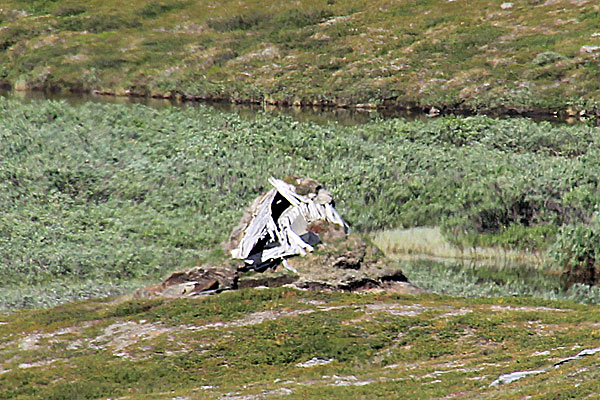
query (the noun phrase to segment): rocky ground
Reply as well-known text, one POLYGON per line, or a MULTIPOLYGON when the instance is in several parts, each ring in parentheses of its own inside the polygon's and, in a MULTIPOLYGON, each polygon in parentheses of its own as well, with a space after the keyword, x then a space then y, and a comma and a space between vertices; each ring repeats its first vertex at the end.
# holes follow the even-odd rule
POLYGON ((48 310, 23 311, 0 315, 0 399, 236 399, 367 398, 396 399, 400 392, 406 399, 435 398, 445 399, 592 398, 598 391, 600 321, 597 306, 523 299, 461 299, 419 294, 321 292, 284 288, 253 288, 194 298, 112 299, 73 303, 48 310))
POLYGON ((149 298, 157 296, 172 297, 191 297, 212 294, 224 291, 247 288, 284 286, 302 289, 355 292, 383 291, 412 294, 422 293, 420 289, 410 284, 396 263, 388 259, 372 244, 359 235, 355 234, 346 235, 342 234, 335 238, 325 236, 326 243, 318 246, 316 251, 303 257, 298 256, 287 258, 287 267, 281 264, 264 272, 243 272, 243 263, 225 260, 220 263, 204 264, 186 271, 177 272, 169 276, 164 282, 136 291, 135 297, 149 298))

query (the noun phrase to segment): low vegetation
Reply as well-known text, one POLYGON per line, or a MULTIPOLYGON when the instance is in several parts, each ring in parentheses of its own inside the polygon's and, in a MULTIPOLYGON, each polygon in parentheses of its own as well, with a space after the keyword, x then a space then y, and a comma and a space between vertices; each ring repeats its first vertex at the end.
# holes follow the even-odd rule
MULTIPOLYGON (((396 262, 413 284, 430 292, 452 296, 491 297, 528 296, 547 299, 560 299, 600 305, 600 287, 596 286, 596 281, 589 279, 590 275, 597 279, 594 262, 575 257, 567 245, 579 250, 581 255, 593 256, 594 246, 589 239, 585 242, 581 240, 581 235, 568 235, 575 229, 588 232, 592 228, 588 225, 581 224, 577 227, 565 226, 550 251, 536 251, 513 248, 506 245, 490 247, 480 247, 473 243, 469 246, 455 246, 443 237, 439 228, 420 227, 407 229, 394 229, 373 233, 373 243, 383 251, 388 258, 396 262)), ((504 235, 490 234, 476 235, 472 237, 498 238, 500 242, 504 235)))
MULTIPOLYGON (((397 398, 400 391, 405 398, 508 399, 587 398, 599 394, 600 290, 599 218, 600 128, 585 124, 572 126, 485 117, 445 117, 423 121, 376 120, 360 125, 302 123, 286 117, 260 114, 248 118, 200 106, 154 109, 138 105, 79 104, 51 101, 23 103, 0 98, 0 357, 0 399, 140 399, 397 398), (249 202, 267 189, 267 178, 294 175, 315 177, 334 194, 337 209, 356 232, 370 236, 411 281, 429 294, 301 292, 290 288, 246 289, 198 298, 172 299, 133 299, 129 293, 174 271, 225 258, 221 245, 249 202), (507 383, 512 372, 524 372, 518 383, 507 383)), ((404 107, 446 112, 557 112, 583 119, 598 117, 600 33, 597 26, 600 7, 589 1, 404 1, 302 0, 296 2, 151 0, 103 1, 6 0, 0 8, 0 89, 55 91, 246 103, 356 107, 404 107)))
POLYGON ((377 5, 353 0, 303 0, 299 3, 244 1, 135 0, 130 2, 73 0, 66 2, 39 0, 6 0, 0 11, 0 83, 17 89, 63 90, 160 97, 222 99, 230 101, 294 104, 438 107, 449 110, 487 111, 563 110, 595 116, 600 95, 599 70, 600 38, 597 25, 600 8, 592 1, 495 0, 477 1, 379 1, 377 5))
POLYGON ((597 371, 600 365, 597 353, 566 360, 588 349, 597 349, 600 338, 598 307, 573 303, 527 299, 461 299, 433 295, 403 296, 391 294, 355 294, 303 292, 286 288, 260 290, 248 289, 197 299, 116 300, 110 299, 72 303, 49 310, 24 310, 0 316, 0 399, 87 399, 110 398, 145 399, 294 399, 317 398, 321 399, 358 398, 397 399, 400 391, 405 398, 510 399, 518 398, 557 399, 593 397, 600 390, 597 371), (500 384, 500 376, 520 371, 531 373, 517 382, 500 384))
POLYGON ((214 254, 251 200, 266 190, 268 176, 306 175, 318 179, 335 195, 337 208, 355 230, 363 232, 422 226, 441 226, 446 239, 456 248, 463 249, 484 243, 527 251, 546 251, 563 232, 593 223, 597 194, 600 129, 583 125, 569 126, 518 120, 500 120, 487 117, 447 118, 416 122, 390 120, 349 127, 296 122, 289 118, 260 115, 249 119, 200 107, 153 109, 142 106, 87 104, 75 107, 62 102, 45 101, 26 104, 0 99, 0 140, 0 236, 3 307, 47 305, 66 299, 119 293, 177 269, 190 267, 214 254))

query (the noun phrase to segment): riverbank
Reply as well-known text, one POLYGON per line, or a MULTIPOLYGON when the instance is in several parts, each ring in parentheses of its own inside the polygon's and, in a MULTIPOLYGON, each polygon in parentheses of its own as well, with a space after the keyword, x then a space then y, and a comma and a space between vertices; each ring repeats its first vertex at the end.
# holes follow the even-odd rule
POLYGON ((466 6, 463 1, 443 2, 423 0, 416 3, 383 2, 377 7, 350 1, 309 2, 305 0, 300 7, 283 2, 272 3, 269 8, 249 2, 221 2, 218 7, 209 2, 135 1, 124 7, 112 0, 93 7, 77 0, 68 5, 15 0, 0 11, 0 84, 11 89, 78 92, 122 96, 137 96, 179 100, 328 108, 401 109, 437 114, 470 114, 515 115, 544 114, 575 118, 597 118, 600 97, 599 70, 600 40, 595 22, 599 7, 588 2, 536 1, 524 5, 499 1, 479 2, 466 6))
POLYGON ((503 110, 481 110, 477 113, 454 109, 440 110, 436 108, 405 106, 344 105, 340 106, 330 105, 292 105, 288 103, 276 104, 269 104, 252 101, 201 98, 194 96, 154 96, 147 97, 132 93, 117 94, 110 92, 101 93, 94 91, 90 93, 62 91, 29 90, 19 91, 8 89, 0 90, 0 96, 21 101, 42 101, 46 100, 65 101, 72 105, 80 105, 86 102, 106 104, 140 104, 155 108, 191 106, 199 105, 212 107, 220 111, 233 112, 243 115, 250 116, 263 112, 276 116, 281 115, 289 116, 301 122, 315 122, 321 124, 335 122, 344 125, 357 125, 367 123, 377 119, 401 118, 410 121, 424 120, 442 116, 465 116, 484 115, 495 118, 527 118, 537 122, 543 121, 572 124, 584 122, 597 124, 598 119, 594 116, 564 112, 543 110, 531 111, 503 110))

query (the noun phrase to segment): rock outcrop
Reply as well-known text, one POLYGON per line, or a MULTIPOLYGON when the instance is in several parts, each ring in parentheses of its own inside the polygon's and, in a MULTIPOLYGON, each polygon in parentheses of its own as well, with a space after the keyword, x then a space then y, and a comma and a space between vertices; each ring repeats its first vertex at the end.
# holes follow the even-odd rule
POLYGON ((316 290, 366 292, 373 291, 389 291, 407 294, 417 294, 423 291, 413 286, 395 263, 385 258, 376 247, 357 234, 351 234, 336 238, 334 233, 328 232, 323 238, 330 238, 312 252, 303 257, 298 256, 287 259, 290 269, 286 268, 281 265, 261 273, 243 271, 243 263, 239 262, 237 267, 225 259, 222 265, 208 264, 197 266, 186 271, 174 273, 159 285, 150 286, 135 292, 135 297, 152 297, 156 296, 175 297, 190 297, 217 293, 222 291, 246 288, 290 286, 300 289, 316 290))
POLYGON ((223 259, 221 263, 212 263, 198 266, 184 272, 173 273, 163 283, 138 290, 135 295, 139 297, 163 296, 170 297, 196 296, 249 287, 271 287, 288 285, 301 289, 343 291, 363 291, 383 290, 414 294, 422 291, 411 285, 397 265, 389 260, 369 241, 357 234, 348 234, 348 227, 333 208, 333 197, 316 180, 308 178, 291 178, 281 181, 271 178, 274 189, 256 199, 244 213, 239 224, 234 228, 225 249, 237 260, 223 259))
POLYGON ((229 290, 237 289, 238 285, 238 273, 236 268, 226 264, 220 265, 203 265, 195 267, 183 272, 176 272, 172 274, 161 284, 149 286, 139 290, 134 295, 134 297, 151 297, 155 296, 174 297, 179 297, 194 296, 202 294, 209 294, 229 290))

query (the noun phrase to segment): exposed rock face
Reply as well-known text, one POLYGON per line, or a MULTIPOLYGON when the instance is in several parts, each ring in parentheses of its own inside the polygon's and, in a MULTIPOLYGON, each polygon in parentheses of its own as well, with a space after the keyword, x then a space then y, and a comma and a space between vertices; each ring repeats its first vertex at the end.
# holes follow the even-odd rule
POLYGON ((295 257, 288 260, 289 264, 298 271, 298 279, 293 285, 299 288, 340 291, 395 290, 407 291, 412 287, 415 291, 419 291, 410 284, 399 268, 390 265, 378 249, 356 234, 351 234, 346 237, 331 241, 320 247, 314 252, 302 257, 295 257))

